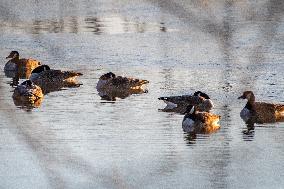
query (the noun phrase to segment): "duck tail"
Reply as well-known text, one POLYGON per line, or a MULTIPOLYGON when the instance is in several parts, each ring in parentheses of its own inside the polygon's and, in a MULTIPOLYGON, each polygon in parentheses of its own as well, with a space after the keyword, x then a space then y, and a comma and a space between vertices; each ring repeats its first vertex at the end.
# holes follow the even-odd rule
POLYGON ((148 84, 150 82, 147 80, 140 80, 139 82, 139 86, 140 85, 148 84))
POLYGON ((167 97, 159 97, 158 100, 167 100, 167 97))

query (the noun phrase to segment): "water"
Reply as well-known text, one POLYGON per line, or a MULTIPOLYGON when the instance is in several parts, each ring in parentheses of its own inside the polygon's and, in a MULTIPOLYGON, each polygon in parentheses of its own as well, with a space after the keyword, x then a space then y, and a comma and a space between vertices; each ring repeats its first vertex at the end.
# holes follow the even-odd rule
POLYGON ((9 84, 13 80, 0 71, 0 129, 1 133, 0 142, 0 184, 1 188, 247 188, 283 188, 284 167, 282 163, 284 156, 283 140, 284 123, 257 125, 251 132, 238 115, 245 102, 237 99, 244 90, 253 90, 258 100, 284 102, 283 53, 284 30, 283 17, 283 2, 278 0, 257 2, 241 1, 152 1, 110 1, 78 1, 34 1, 30 0, 16 1, 1 0, 0 9, 0 55, 2 59, 2 71, 10 50, 19 50, 21 57, 32 57, 57 69, 80 71, 84 74, 79 80, 83 85, 78 88, 72 88, 50 93, 45 96, 40 107, 30 110, 15 106, 12 97, 13 88, 9 84), (204 91, 210 95, 215 104, 213 112, 222 116, 220 130, 210 135, 199 134, 194 138, 183 132, 181 127, 182 115, 157 111, 165 105, 156 99, 160 96, 192 93, 196 90, 204 91), (112 103, 101 99, 95 87, 100 75, 110 71, 122 75, 130 76, 149 80, 148 93, 130 96, 124 99, 117 99, 112 103))

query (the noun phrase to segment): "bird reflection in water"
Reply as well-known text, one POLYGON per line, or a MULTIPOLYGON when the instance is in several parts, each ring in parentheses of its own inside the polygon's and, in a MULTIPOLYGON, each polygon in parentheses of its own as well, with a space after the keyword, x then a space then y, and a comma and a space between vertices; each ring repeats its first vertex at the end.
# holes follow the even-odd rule
POLYGON ((101 98, 102 100, 111 101, 113 102, 117 100, 117 98, 124 99, 134 94, 139 94, 148 93, 148 90, 137 89, 133 90, 120 91, 114 90, 105 90, 97 89, 98 93, 98 94, 101 98))
POLYGON ((255 121, 252 119, 250 119, 245 122, 246 124, 246 128, 242 131, 243 135, 243 140, 246 141, 253 141, 254 137, 255 129, 254 131, 255 127, 255 121))

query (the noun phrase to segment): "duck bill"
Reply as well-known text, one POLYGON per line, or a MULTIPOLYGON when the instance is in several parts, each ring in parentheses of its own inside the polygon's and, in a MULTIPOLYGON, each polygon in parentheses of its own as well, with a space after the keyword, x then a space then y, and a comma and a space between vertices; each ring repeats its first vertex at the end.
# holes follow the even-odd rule
POLYGON ((7 59, 13 58, 13 57, 10 53, 10 55, 5 58, 7 59))
POLYGON ((240 97, 237 98, 239 99, 245 99, 245 97, 244 96, 240 96, 240 97))

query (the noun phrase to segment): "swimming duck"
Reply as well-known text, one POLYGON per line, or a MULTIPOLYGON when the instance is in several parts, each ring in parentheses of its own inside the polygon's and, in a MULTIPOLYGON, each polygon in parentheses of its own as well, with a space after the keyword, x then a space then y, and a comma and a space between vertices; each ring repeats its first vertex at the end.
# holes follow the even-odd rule
POLYGON ((252 91, 245 91, 242 96, 238 97, 238 99, 247 99, 247 103, 240 113, 241 118, 246 122, 248 121, 252 121, 256 123, 271 123, 279 121, 284 121, 284 104, 277 104, 262 102, 257 102, 255 101, 255 97, 252 91))
POLYGON ((33 83, 31 80, 26 80, 15 88, 12 98, 17 100, 26 102, 30 102, 32 103, 36 101, 41 98, 43 98, 43 94, 41 88, 33 83))
POLYGON ((70 71, 65 71, 49 69, 51 68, 47 65, 41 65, 33 70, 31 76, 30 75, 30 80, 41 87, 45 89, 50 88, 56 88, 69 87, 73 86, 72 84, 78 85, 76 81, 76 78, 79 76, 84 75, 81 73, 70 71))
POLYGON ((145 85, 149 83, 149 81, 132 78, 124 77, 120 76, 116 76, 114 73, 110 72, 101 76, 98 82, 96 87, 99 92, 99 90, 112 91, 131 91, 129 92, 142 91, 140 90, 146 91, 145 86, 145 85))
POLYGON ((161 97, 157 99, 162 100, 168 105, 161 111, 170 112, 184 113, 188 105, 192 105, 195 106, 198 111, 203 111, 208 112, 214 107, 213 103, 208 95, 200 91, 196 91, 193 95, 171 96, 169 97, 161 97))
POLYGON ((6 59, 11 59, 5 64, 4 71, 22 71, 32 70, 42 64, 38 61, 33 59, 20 59, 18 51, 11 51, 9 55, 9 56, 6 57, 6 59))
POLYGON ((184 131, 184 132, 193 133, 201 133, 206 134, 211 133, 215 131, 220 128, 220 124, 219 126, 218 122, 220 120, 221 116, 213 114, 206 112, 198 112, 193 105, 189 105, 186 110, 185 115, 182 122, 182 127, 184 131))

